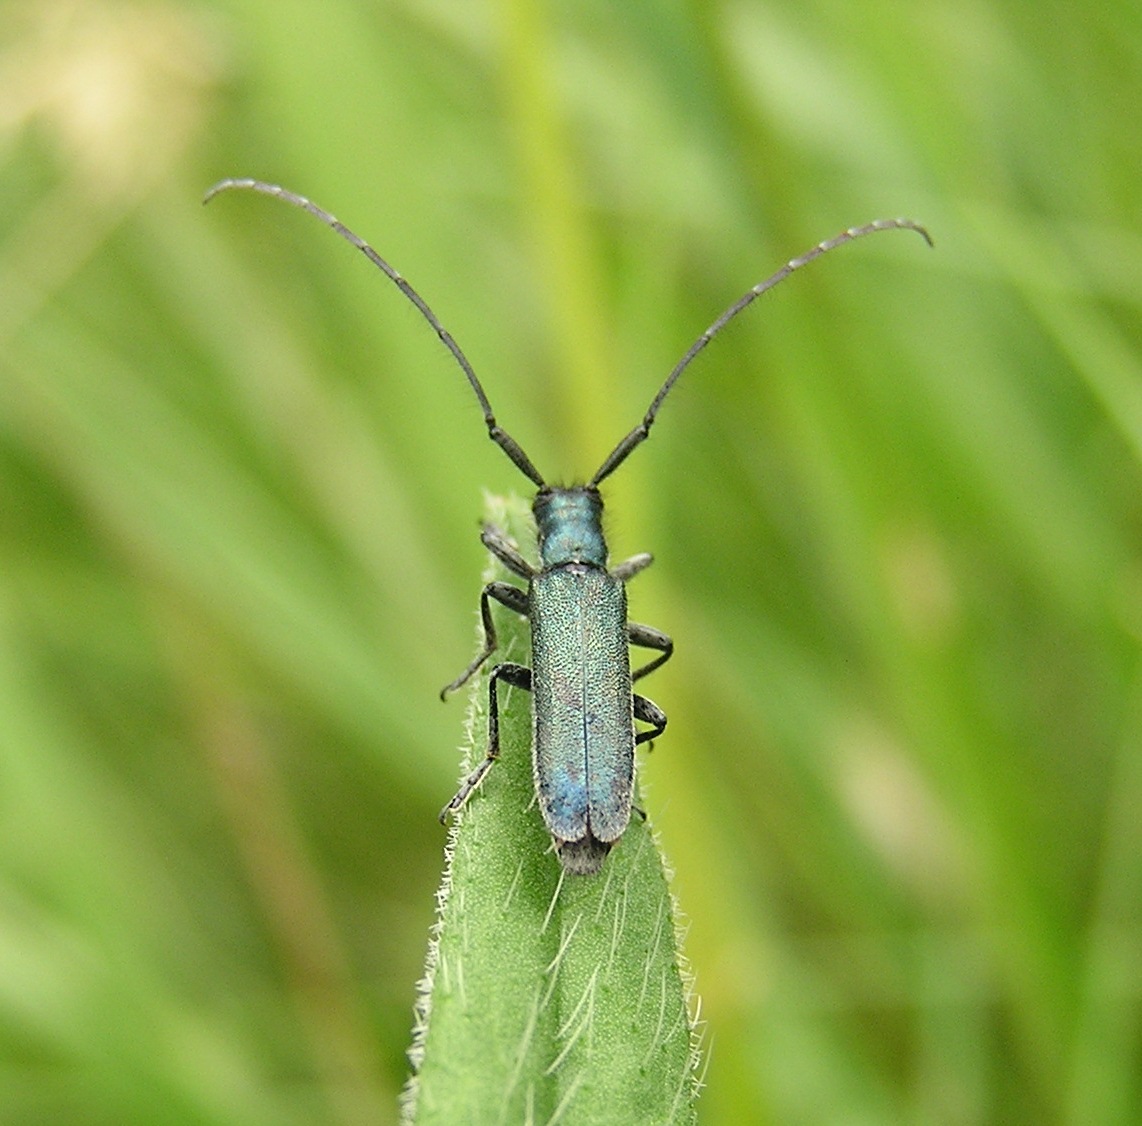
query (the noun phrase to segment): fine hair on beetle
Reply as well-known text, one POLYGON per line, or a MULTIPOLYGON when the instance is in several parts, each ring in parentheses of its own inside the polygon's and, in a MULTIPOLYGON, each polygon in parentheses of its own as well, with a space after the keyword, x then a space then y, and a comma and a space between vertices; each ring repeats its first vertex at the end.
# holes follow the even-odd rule
POLYGON ((204 203, 229 190, 249 190, 272 196, 310 213, 358 249, 397 286, 430 325, 463 372, 481 408, 488 435, 537 490, 532 505, 537 528, 539 567, 529 562, 499 528, 484 526, 481 541, 509 572, 526 582, 526 589, 507 582, 488 582, 479 601, 485 643, 468 667, 441 691, 442 698, 464 685, 496 650, 497 640, 490 605, 493 601, 528 619, 531 629, 531 666, 505 661, 495 666, 488 678, 488 744, 486 754, 441 812, 441 821, 461 809, 499 755, 499 683, 531 692, 533 773, 539 808, 564 871, 577 875, 596 874, 627 828, 633 808, 634 748, 664 733, 668 718, 656 704, 633 690, 633 685, 673 656, 673 640, 657 628, 628 620, 625 583, 653 562, 646 552, 611 566, 602 529, 603 500, 598 488, 648 436, 664 401, 683 372, 722 329, 762 295, 809 262, 849 242, 885 230, 912 230, 932 245, 927 229, 909 218, 883 219, 845 230, 788 262, 733 303, 692 343, 662 383, 640 421, 614 447, 586 484, 565 487, 548 484, 518 442, 499 425, 484 389, 467 357, 418 292, 372 247, 323 208, 284 187, 254 179, 224 179, 208 190, 204 203), (655 653, 644 665, 631 669, 630 646, 655 653))

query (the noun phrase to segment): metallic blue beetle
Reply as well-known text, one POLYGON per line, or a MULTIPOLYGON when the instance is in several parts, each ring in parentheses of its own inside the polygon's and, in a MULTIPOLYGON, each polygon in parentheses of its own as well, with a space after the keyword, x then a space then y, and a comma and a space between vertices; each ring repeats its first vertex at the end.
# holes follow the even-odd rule
POLYGON ((654 703, 632 691, 632 684, 670 659, 674 645, 666 633, 627 620, 625 582, 652 562, 650 554, 640 554, 610 569, 601 523, 603 503, 598 487, 647 437, 663 402, 682 372, 727 322, 795 270, 840 245, 880 230, 914 229, 931 245, 927 230, 910 219, 880 220, 842 232, 789 262, 734 303, 691 345, 664 382, 638 425, 619 442, 586 486, 558 487, 547 484, 518 443, 498 425, 483 388, 467 358, 418 293, 376 251, 321 207, 279 186, 251 179, 226 179, 208 190, 204 202, 229 189, 248 189, 274 196, 311 213, 363 252, 419 310, 462 369, 481 406, 489 436, 538 490, 532 506, 538 533, 540 567, 535 569, 497 528, 485 527, 481 541, 509 570, 527 582, 527 590, 502 582, 489 582, 480 596, 485 645, 465 671, 441 691, 442 697, 462 686, 496 650, 497 640, 490 609, 492 599, 528 618, 531 630, 532 667, 509 662, 496 665, 489 679, 489 727, 487 755, 440 814, 442 820, 462 807, 500 753, 497 685, 502 681, 532 693, 534 779, 541 812, 564 869, 571 874, 594 875, 628 826, 632 808, 635 746, 664 732, 667 717, 654 703), (632 673, 628 648, 632 644, 659 654, 632 673), (636 719, 649 727, 636 731, 636 719))

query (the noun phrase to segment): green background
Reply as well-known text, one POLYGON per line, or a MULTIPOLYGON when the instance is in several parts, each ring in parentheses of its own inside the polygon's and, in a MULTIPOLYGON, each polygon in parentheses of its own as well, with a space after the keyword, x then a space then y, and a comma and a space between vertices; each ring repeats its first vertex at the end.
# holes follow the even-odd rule
POLYGON ((641 770, 646 808, 675 871, 709 1049, 703 1123, 1135 1123, 1142 1115, 1142 684, 1142 478, 1140 9, 1130 2, 527 2, 4 3, 0 18, 0 1122, 19 1123, 384 1123, 394 1117, 444 838, 434 815, 455 788, 464 703, 434 698, 473 653, 483 495, 526 485, 486 437, 470 390, 417 314, 367 263, 306 216, 254 195, 197 201, 224 174, 275 179, 321 202, 375 244, 426 296, 480 372, 501 421, 551 479, 585 478, 639 417, 670 366, 720 310, 791 256, 854 222, 907 213, 930 225, 935 252, 909 234, 881 234, 812 265, 735 323, 684 376, 653 434, 607 489, 614 556, 653 550, 657 564, 631 586, 632 615, 673 634, 678 654, 645 685, 672 723, 641 770))

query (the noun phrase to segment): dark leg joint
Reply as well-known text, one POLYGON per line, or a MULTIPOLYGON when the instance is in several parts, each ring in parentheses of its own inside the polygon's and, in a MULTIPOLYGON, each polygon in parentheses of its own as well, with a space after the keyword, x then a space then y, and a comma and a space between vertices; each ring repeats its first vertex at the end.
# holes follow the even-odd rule
POLYGON ((664 664, 673 655, 673 642, 670 636, 652 627, 640 623, 628 622, 627 626, 628 642, 632 645, 659 651, 660 655, 632 673, 632 681, 640 679, 664 664))
POLYGON ((635 693, 633 697, 633 712, 636 719, 640 721, 651 725, 651 729, 638 732, 635 737, 635 745, 651 741, 662 734, 665 730, 667 725, 667 716, 658 706, 648 699, 635 693))
POLYGON ((494 599, 510 609, 524 616, 528 614, 528 597, 527 592, 504 582, 493 582, 486 585, 481 594, 480 606, 484 637, 484 645, 481 651, 459 677, 445 686, 440 693, 441 700, 446 699, 447 695, 463 686, 497 648, 497 638, 491 615, 490 600, 494 599))
POLYGON ((496 667, 489 678, 489 710, 488 745, 485 757, 463 782, 457 792, 441 811, 439 818, 443 824, 449 815, 458 811, 466 802, 499 755, 499 722, 497 684, 502 680, 510 685, 526 691, 531 691, 531 670, 525 666, 506 662, 496 667))

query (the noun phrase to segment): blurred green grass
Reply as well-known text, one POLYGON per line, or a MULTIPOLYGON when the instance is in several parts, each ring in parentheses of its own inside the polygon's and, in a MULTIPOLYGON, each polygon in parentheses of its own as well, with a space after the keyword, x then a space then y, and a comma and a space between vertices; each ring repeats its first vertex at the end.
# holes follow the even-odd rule
POLYGON ((250 196, 197 204, 220 175, 261 175, 316 198, 370 240, 422 291, 472 359, 503 422, 551 478, 587 475, 636 419, 677 356, 723 307, 787 258, 842 227, 883 214, 910 213, 931 226, 937 251, 888 235, 836 253, 768 297, 707 350, 607 494, 616 557, 652 549, 657 565, 632 586, 632 615, 673 633, 679 652, 648 688, 672 723, 641 771, 647 808, 672 860, 711 1048, 704 1123, 1129 1123, 1141 1118, 1142 764, 1136 640, 1142 627, 1138 196, 1139 12, 1125 4, 697 4, 134 4, 41 0, 0 10, 0 770, 0 1119, 7 1123, 381 1123, 394 1117, 443 842, 434 814, 455 787, 462 713, 433 699, 472 652, 482 490, 520 489, 446 354, 390 285, 307 217, 250 196))

